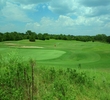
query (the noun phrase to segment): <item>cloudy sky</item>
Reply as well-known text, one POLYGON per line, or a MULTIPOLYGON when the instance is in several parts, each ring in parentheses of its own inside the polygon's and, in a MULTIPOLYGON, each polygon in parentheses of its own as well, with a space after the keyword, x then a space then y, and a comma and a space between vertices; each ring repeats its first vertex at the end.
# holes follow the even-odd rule
POLYGON ((7 32, 13 31, 22 32, 26 32, 27 30, 31 30, 37 33, 45 33, 60 34, 60 33, 64 34, 83 35, 90 35, 103 34, 110 35, 110 0, 0 0, 0 32, 7 32))

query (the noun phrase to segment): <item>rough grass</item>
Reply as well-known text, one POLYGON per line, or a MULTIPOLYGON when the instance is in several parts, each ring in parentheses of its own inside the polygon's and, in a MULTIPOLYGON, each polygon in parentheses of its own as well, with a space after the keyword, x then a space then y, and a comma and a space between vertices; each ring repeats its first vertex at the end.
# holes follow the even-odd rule
POLYGON ((40 100, 47 100, 45 99, 52 100, 109 100, 110 98, 109 91, 110 93, 110 77, 108 76, 109 74, 105 72, 104 73, 94 70, 70 69, 72 68, 58 69, 54 68, 36 67, 34 71, 35 71, 35 80, 37 84, 37 94, 35 94, 36 98, 40 100))

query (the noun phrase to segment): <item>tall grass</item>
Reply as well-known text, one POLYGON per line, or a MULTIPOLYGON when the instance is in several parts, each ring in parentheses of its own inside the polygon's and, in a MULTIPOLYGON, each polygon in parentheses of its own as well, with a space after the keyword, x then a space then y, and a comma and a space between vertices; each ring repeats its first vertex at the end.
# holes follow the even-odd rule
POLYGON ((5 57, 1 56, 0 57, 0 100, 110 100, 110 94, 109 96, 110 88, 110 83, 108 73, 104 76, 102 72, 97 72, 93 70, 84 70, 80 68, 76 69, 68 68, 61 69, 57 69, 53 67, 48 68, 46 67, 37 66, 35 61, 31 60, 27 61, 24 61, 22 57, 18 56, 15 57, 14 54, 12 54, 5 57))
POLYGON ((101 77, 100 73, 96 73, 93 69, 93 71, 78 69, 73 69, 69 68, 61 69, 51 68, 37 67, 35 70, 35 81, 37 89, 36 96, 37 100, 108 100, 110 99, 110 95, 108 94, 110 91, 110 81, 104 81, 101 77))
POLYGON ((33 62, 27 63, 29 62, 23 62, 23 59, 20 57, 19 56, 15 57, 14 58, 14 54, 8 54, 7 57, 0 56, 0 100, 33 100, 33 92, 32 94, 33 88, 32 89, 33 79, 32 73, 33 67, 31 64, 33 62))

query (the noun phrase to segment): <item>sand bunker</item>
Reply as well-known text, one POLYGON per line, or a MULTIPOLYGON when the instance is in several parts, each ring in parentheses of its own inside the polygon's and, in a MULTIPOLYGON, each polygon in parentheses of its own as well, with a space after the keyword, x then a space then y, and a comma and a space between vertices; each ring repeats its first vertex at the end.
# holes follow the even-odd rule
POLYGON ((4 43, 7 45, 12 46, 16 46, 18 44, 10 43, 4 43))
POLYGON ((42 48, 44 47, 34 46, 20 46, 20 48, 42 48))
POLYGON ((4 43, 7 45, 11 47, 15 47, 22 48, 42 48, 44 47, 34 46, 21 46, 17 44, 11 43, 4 43))

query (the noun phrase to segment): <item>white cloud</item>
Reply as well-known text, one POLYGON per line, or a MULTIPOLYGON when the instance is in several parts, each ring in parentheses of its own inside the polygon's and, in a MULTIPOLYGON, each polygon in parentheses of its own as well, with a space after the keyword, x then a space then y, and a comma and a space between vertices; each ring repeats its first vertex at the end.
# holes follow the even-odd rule
POLYGON ((105 6, 110 5, 110 0, 77 0, 79 3, 85 6, 93 7, 98 6, 105 6))
POLYGON ((99 0, 68 0, 70 1, 66 0, 59 0, 61 1, 57 0, 52 0, 50 3, 50 5, 48 7, 51 11, 56 13, 60 15, 72 15, 81 16, 90 17, 99 16, 103 15, 110 14, 110 0, 101 1, 99 0))
POLYGON ((95 34, 105 32, 109 34, 110 24, 110 0, 104 0, 106 1, 98 0, 1 0, 0 3, 0 19, 3 21, 0 21, 0 28, 2 31, 5 30, 9 31, 12 30, 25 30, 25 31, 30 29, 33 31, 38 32, 36 33, 40 32, 45 33, 43 32, 54 33, 79 34, 88 34, 93 33, 95 34), (17 22, 17 23, 14 22, 18 21, 17 22), (48 10, 47 8, 48 5, 48 10), (43 17, 46 16, 48 17, 43 17), (54 11, 54 15, 53 13, 54 11), (55 18, 54 16, 55 14, 55 18))
POLYGON ((3 16, 7 19, 13 21, 19 21, 24 22, 28 22, 33 21, 29 18, 28 17, 24 11, 20 8, 21 7, 17 5, 9 2, 6 2, 6 6, 4 6, 4 7, 1 11, 3 16))
POLYGON ((74 25, 75 24, 75 20, 74 20, 71 18, 67 16, 60 15, 58 20, 57 21, 57 25, 59 23, 60 24, 59 27, 61 25, 65 27, 70 27, 74 25))
POLYGON ((102 7, 104 6, 96 7, 88 7, 82 6, 79 10, 79 12, 76 12, 77 17, 80 13, 81 16, 90 17, 95 17, 100 16, 98 17, 105 15, 109 14, 108 15, 110 14, 110 6, 102 7))
POLYGON ((49 32, 51 32, 49 33, 53 32, 53 28, 56 28, 54 27, 55 25, 54 21, 55 23, 55 21, 47 17, 43 17, 39 23, 37 22, 31 23, 27 23, 25 27, 25 30, 29 30, 29 29, 38 33, 43 32, 41 33, 49 32))
POLYGON ((37 11, 36 8, 37 5, 33 4, 29 4, 27 5, 21 4, 21 8, 25 10, 30 10, 37 11))
POLYGON ((50 3, 50 5, 48 7, 50 10, 56 13, 60 14, 64 15, 62 14, 74 13, 75 12, 77 7, 78 7, 78 2, 77 4, 76 0, 68 0, 70 1, 66 0, 59 0, 61 1, 57 0, 52 0, 50 3))
POLYGON ((57 20, 54 20, 47 17, 43 17, 39 23, 38 22, 32 23, 27 23, 26 28, 26 30, 30 29, 38 33, 40 32, 45 33, 45 32, 52 33, 60 33, 71 34, 80 35, 78 34, 82 35, 80 34, 84 35, 82 34, 90 35, 90 34, 92 30, 92 34, 94 34, 103 33, 101 32, 105 33, 104 27, 106 27, 106 29, 109 29, 110 26, 109 25, 110 23, 105 24, 104 21, 101 20, 104 18, 87 18, 80 16, 76 19, 73 19, 69 17, 62 15, 61 14, 57 20))
MULTIPOLYGON (((43 17, 40 22, 29 22, 25 25, 25 29, 24 26, 21 26, 17 27, 16 24, 9 24, 0 26, 1 31, 13 31, 11 30, 15 31, 22 32, 23 29, 24 31, 24 32, 28 30, 31 30, 37 33, 44 33, 46 32, 54 34, 54 33, 58 34, 57 33, 67 34, 80 35, 94 35, 100 33, 105 33, 105 29, 109 31, 107 33, 109 34, 110 23, 103 23, 106 22, 102 20, 103 18, 104 17, 100 18, 87 18, 80 16, 76 19, 73 19, 69 17, 62 15, 61 14, 57 20, 54 20, 48 17, 43 17)), ((109 20, 109 16, 107 19, 104 20, 109 20)))
POLYGON ((38 28, 39 30, 40 24, 36 22, 33 23, 29 22, 31 23, 27 23, 25 27, 25 31, 28 30, 37 31, 38 28))
POLYGON ((12 0, 10 1, 17 2, 23 4, 34 4, 43 3, 51 1, 52 0, 12 0))

